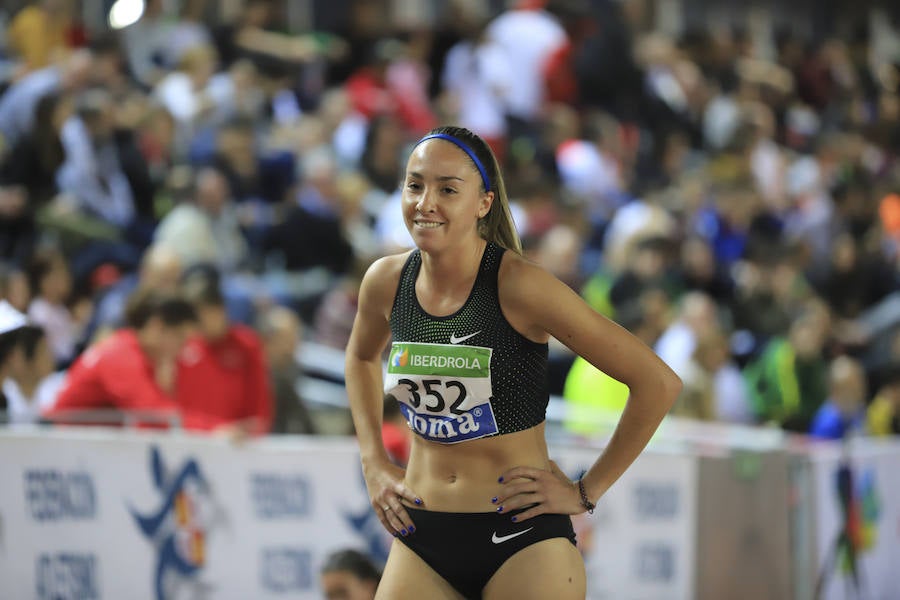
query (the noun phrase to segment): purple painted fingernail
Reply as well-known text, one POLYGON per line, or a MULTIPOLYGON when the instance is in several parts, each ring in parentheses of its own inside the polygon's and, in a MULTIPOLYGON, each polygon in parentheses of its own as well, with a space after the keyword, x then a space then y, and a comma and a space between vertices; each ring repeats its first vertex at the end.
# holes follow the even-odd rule
POLYGON ((492 503, 496 503, 498 501, 498 497, 493 497, 491 500, 492 503))
POLYGON ((410 534, 414 532, 415 532, 415 526, 411 525, 410 525, 408 529, 408 530, 410 534))
POLYGON ((503 511, 503 506, 499 506, 497 509, 497 511, 498 513, 503 511))
POLYGON ((405 536, 409 533, 405 527, 404 529, 402 529, 400 533, 401 533, 402 536, 405 536))
POLYGON ((502 483, 504 480, 504 478, 502 476, 498 478, 498 483, 502 483))
POLYGON ((514 516, 511 518, 512 522, 516 522, 518 517, 514 516))
POLYGON ((420 505, 422 504, 422 500, 418 497, 414 499, 415 504, 420 505))

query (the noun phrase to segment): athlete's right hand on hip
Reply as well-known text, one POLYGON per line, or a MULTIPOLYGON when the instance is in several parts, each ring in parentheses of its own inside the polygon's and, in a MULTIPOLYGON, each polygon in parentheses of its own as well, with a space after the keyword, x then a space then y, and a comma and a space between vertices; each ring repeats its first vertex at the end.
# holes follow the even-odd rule
POLYGON ((404 484, 405 470, 386 459, 364 464, 363 471, 372 506, 382 525, 394 536, 407 536, 415 531, 415 526, 402 501, 406 501, 410 504, 420 506, 424 503, 417 495, 404 484))

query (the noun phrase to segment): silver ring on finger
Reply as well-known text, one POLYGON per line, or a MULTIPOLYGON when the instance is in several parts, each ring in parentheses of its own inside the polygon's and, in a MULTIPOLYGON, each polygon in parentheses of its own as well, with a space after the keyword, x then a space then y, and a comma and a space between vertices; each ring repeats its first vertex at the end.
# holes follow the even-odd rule
POLYGON ((382 506, 382 509, 385 513, 386 512, 392 509, 391 508, 389 505, 384 505, 386 506, 382 506))

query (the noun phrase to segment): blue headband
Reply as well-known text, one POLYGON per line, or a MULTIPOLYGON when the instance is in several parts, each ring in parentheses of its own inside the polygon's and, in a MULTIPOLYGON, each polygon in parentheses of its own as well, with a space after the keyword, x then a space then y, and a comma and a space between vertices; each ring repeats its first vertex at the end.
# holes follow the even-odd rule
POLYGON ((416 142, 414 148, 423 142, 433 138, 442 139, 453 143, 466 153, 473 162, 480 173, 483 183, 486 192, 491 191, 491 187, 487 173, 482 163, 470 147, 461 140, 448 134, 442 133, 428 134, 416 142))

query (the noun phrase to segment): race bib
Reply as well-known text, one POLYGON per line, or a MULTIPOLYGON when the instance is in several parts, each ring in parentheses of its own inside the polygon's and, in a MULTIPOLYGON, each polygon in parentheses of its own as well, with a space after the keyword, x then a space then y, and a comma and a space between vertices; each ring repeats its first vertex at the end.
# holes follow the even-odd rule
POLYGON ((496 434, 498 430, 491 405, 492 392, 490 372, 491 348, 448 344, 394 342, 390 354, 385 382, 386 393, 395 396, 410 427, 425 439, 442 443, 455 443, 496 434))

